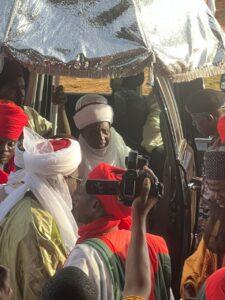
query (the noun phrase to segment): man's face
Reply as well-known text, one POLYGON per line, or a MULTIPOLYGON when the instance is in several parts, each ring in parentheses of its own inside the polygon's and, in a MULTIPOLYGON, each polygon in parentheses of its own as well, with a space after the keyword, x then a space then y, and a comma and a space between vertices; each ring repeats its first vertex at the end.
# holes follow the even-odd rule
POLYGON ((91 223, 93 220, 93 214, 92 207, 94 199, 93 197, 89 195, 85 192, 85 188, 83 184, 81 184, 78 189, 76 193, 73 196, 73 212, 72 210, 75 219, 79 227, 86 224, 91 223))
POLYGON ((110 124, 107 122, 101 122, 93 124, 92 124, 86 127, 82 132, 82 134, 89 146, 95 149, 103 149, 108 146, 111 137, 110 124))
POLYGON ((2 99, 14 101, 16 104, 20 105, 24 104, 25 96, 25 82, 23 77, 21 76, 12 82, 9 82, 3 86, 0 90, 0 95, 2 99))
POLYGON ((15 141, 3 138, 0 138, 0 163, 3 164, 8 163, 10 159, 14 156, 16 143, 18 141, 15 141))
POLYGON ((225 208, 225 179, 223 180, 216 180, 208 179, 207 182, 208 191, 207 194, 207 198, 208 198, 212 201, 216 202, 221 208, 225 208))
POLYGON ((73 196, 75 193, 77 189, 79 179, 78 176, 78 170, 75 171, 75 172, 69 175, 64 177, 65 180, 68 186, 71 197, 73 197, 73 196))

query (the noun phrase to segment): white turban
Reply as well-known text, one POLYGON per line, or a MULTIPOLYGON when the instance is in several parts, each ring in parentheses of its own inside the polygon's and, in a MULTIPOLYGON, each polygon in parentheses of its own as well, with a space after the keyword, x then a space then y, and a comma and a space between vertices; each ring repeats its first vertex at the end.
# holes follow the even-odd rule
POLYGON ((78 236, 77 231, 77 226, 72 214, 72 201, 67 184, 66 183, 64 177, 73 173, 78 167, 81 161, 81 150, 78 142, 74 140, 67 140, 67 146, 57 151, 54 151, 54 145, 48 140, 44 139, 28 128, 24 128, 24 141, 23 145, 25 150, 23 156, 25 168, 24 181, 21 185, 8 195, 0 205, 0 223, 7 214, 19 201, 23 199, 27 191, 31 190, 43 208, 51 214, 57 224, 67 251, 71 251, 75 244, 78 236))
POLYGON ((79 99, 75 106, 76 111, 74 116, 74 120, 76 127, 80 130, 91 124, 97 123, 100 122, 109 122, 111 125, 113 122, 113 110, 111 106, 108 103, 106 98, 100 95, 96 94, 87 94, 79 99))

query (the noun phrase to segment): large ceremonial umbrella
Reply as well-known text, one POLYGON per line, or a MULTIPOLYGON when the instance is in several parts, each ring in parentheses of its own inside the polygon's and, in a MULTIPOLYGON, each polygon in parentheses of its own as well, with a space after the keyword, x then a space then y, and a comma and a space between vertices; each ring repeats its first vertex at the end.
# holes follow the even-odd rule
POLYGON ((147 66, 151 67, 154 73, 164 75, 175 81, 183 81, 205 76, 219 74, 225 72, 225 39, 222 29, 207 7, 203 0, 93 0, 0 0, 0 45, 4 53, 17 59, 25 66, 40 73, 67 75, 73 75, 79 77, 125 76, 137 73, 147 66))

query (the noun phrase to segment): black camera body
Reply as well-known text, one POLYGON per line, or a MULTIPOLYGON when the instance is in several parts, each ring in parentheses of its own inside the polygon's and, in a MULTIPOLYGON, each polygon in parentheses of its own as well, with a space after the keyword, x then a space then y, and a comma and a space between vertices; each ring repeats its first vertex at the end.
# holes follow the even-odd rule
POLYGON ((163 188, 161 184, 155 176, 150 176, 149 174, 142 170, 144 166, 148 166, 148 160, 142 156, 138 155, 138 152, 134 151, 131 151, 126 159, 127 171, 123 174, 122 182, 110 180, 87 180, 86 185, 86 191, 88 194, 101 195, 118 195, 120 200, 123 204, 127 206, 131 206, 133 202, 134 198, 140 195, 142 188, 144 179, 147 177, 151 179, 151 185, 150 196, 152 197, 161 198, 163 188))

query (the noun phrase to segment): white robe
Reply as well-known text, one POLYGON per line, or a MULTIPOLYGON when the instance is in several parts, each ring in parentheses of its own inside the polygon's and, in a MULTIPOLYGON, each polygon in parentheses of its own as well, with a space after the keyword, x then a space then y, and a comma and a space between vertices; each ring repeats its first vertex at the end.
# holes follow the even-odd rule
POLYGON ((216 7, 215 0, 206 0, 206 2, 213 14, 215 15, 216 11, 216 7))
MULTIPOLYGON (((113 285, 111 279, 110 274, 107 267, 105 263, 102 259, 101 256, 96 249, 86 244, 77 244, 70 254, 64 266, 65 267, 70 266, 77 267, 83 271, 90 279, 90 280, 94 282, 96 288, 97 294, 97 300, 114 300, 114 294, 113 285)), ((170 289, 170 300, 174 300, 172 289, 170 289)))
POLYGON ((125 168, 125 157, 128 156, 130 149, 125 143, 122 137, 118 134, 114 128, 111 128, 111 138, 109 144, 106 148, 102 149, 95 149, 90 147, 85 140, 81 134, 79 140, 80 145, 82 153, 82 161, 79 167, 79 176, 83 179, 87 179, 89 173, 100 163, 104 162, 114 166, 125 168))
POLYGON ((77 267, 83 271, 94 283, 96 288, 97 294, 97 300, 114 300, 114 294, 113 287, 110 275, 107 267, 97 250, 90 246, 86 244, 80 244, 75 246, 75 247, 70 254, 66 262, 64 267, 71 266, 77 267))

